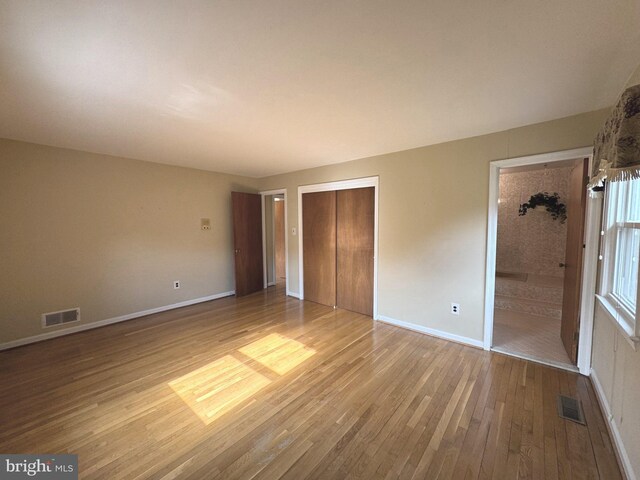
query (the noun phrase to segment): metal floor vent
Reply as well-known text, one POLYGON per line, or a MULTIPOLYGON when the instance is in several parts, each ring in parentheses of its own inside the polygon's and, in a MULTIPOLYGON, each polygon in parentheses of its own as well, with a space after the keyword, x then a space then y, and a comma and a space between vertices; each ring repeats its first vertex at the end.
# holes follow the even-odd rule
POLYGON ((584 425, 586 425, 582 408, 581 404, 578 400, 574 398, 561 395, 558 395, 558 413, 560 417, 584 425))
POLYGON ((80 309, 78 308, 62 311, 47 313, 42 315, 42 325, 44 328, 68 323, 72 322, 76 322, 80 320, 80 309))

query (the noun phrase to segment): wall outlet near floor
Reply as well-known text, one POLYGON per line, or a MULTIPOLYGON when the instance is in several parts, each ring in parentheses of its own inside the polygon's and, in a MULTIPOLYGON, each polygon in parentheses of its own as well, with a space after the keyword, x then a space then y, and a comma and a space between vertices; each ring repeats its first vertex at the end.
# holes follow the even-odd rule
POLYGON ((173 288, 176 289, 180 289, 181 287, 180 281, 174 281, 173 284, 173 288))
POLYGON ((456 303, 451 303, 450 308, 450 313, 454 315, 459 315, 460 313, 460 304, 456 303))

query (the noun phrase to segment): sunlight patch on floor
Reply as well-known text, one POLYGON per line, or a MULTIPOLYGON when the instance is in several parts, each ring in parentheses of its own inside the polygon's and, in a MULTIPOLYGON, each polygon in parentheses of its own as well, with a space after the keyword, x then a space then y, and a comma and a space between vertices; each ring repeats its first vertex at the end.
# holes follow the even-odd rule
POLYGON ((177 379, 169 382, 169 385, 198 416, 205 424, 209 424, 246 400, 269 384, 270 380, 230 355, 227 355, 177 379))
MULTIPOLYGON (((232 353, 210 363, 172 381, 168 384, 197 415, 207 425, 219 418, 270 384, 273 381, 233 356, 238 353, 232 353)), ((314 355, 316 351, 297 341, 278 334, 271 334, 240 348, 237 352, 252 360, 258 363, 279 375, 284 375, 314 355)))
POLYGON ((256 361, 273 371, 281 375, 285 374, 308 359, 316 353, 316 351, 295 340, 274 333, 269 335, 246 346, 239 349, 239 352, 256 361))

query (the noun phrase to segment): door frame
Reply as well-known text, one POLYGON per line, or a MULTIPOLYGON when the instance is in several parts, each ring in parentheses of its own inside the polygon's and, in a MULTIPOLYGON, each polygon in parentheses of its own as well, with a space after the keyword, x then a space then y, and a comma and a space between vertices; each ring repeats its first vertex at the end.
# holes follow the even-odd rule
POLYGON ((372 187, 374 188, 374 267, 373 290, 373 319, 378 320, 378 244, 379 186, 379 176, 368 177, 346 180, 299 186, 298 187, 298 252, 299 274, 299 296, 300 300, 304 299, 303 228, 303 212, 302 195, 306 193, 326 191, 333 191, 372 187))
MULTIPOLYGON (((494 322, 494 309, 497 233, 499 182, 499 173, 501 168, 531 165, 581 158, 589 158, 589 171, 591 171, 593 159, 593 153, 592 146, 574 149, 535 155, 497 160, 490 162, 487 232, 485 294, 484 331, 484 340, 483 345, 485 350, 491 350, 492 346, 494 322)), ((591 349, 593 333, 595 290, 595 283, 597 271, 597 256, 599 236, 599 216, 600 202, 588 195, 586 204, 584 241, 585 245, 581 283, 580 318, 580 324, 577 368, 584 375, 589 375, 591 367, 591 349)), ((564 368, 560 365, 553 363, 555 367, 564 368)))
POLYGON ((287 189, 283 188, 259 192, 261 196, 262 208, 262 237, 263 259, 263 276, 264 288, 268 287, 267 275, 266 242, 266 229, 265 196, 284 194, 284 218, 285 240, 285 290, 287 295, 290 295, 289 282, 289 266, 288 255, 289 251, 288 244, 288 206, 287 189))

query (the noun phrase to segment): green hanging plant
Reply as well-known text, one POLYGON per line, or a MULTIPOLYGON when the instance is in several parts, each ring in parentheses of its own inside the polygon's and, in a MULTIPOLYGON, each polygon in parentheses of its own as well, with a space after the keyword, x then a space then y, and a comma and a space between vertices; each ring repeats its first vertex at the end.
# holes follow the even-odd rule
POLYGON ((524 216, 529 209, 534 209, 540 206, 545 207, 546 211, 549 212, 553 220, 558 220, 563 224, 567 220, 566 205, 560 202, 560 198, 558 193, 549 194, 548 192, 540 192, 531 196, 528 202, 521 204, 519 208, 519 216, 524 216))

